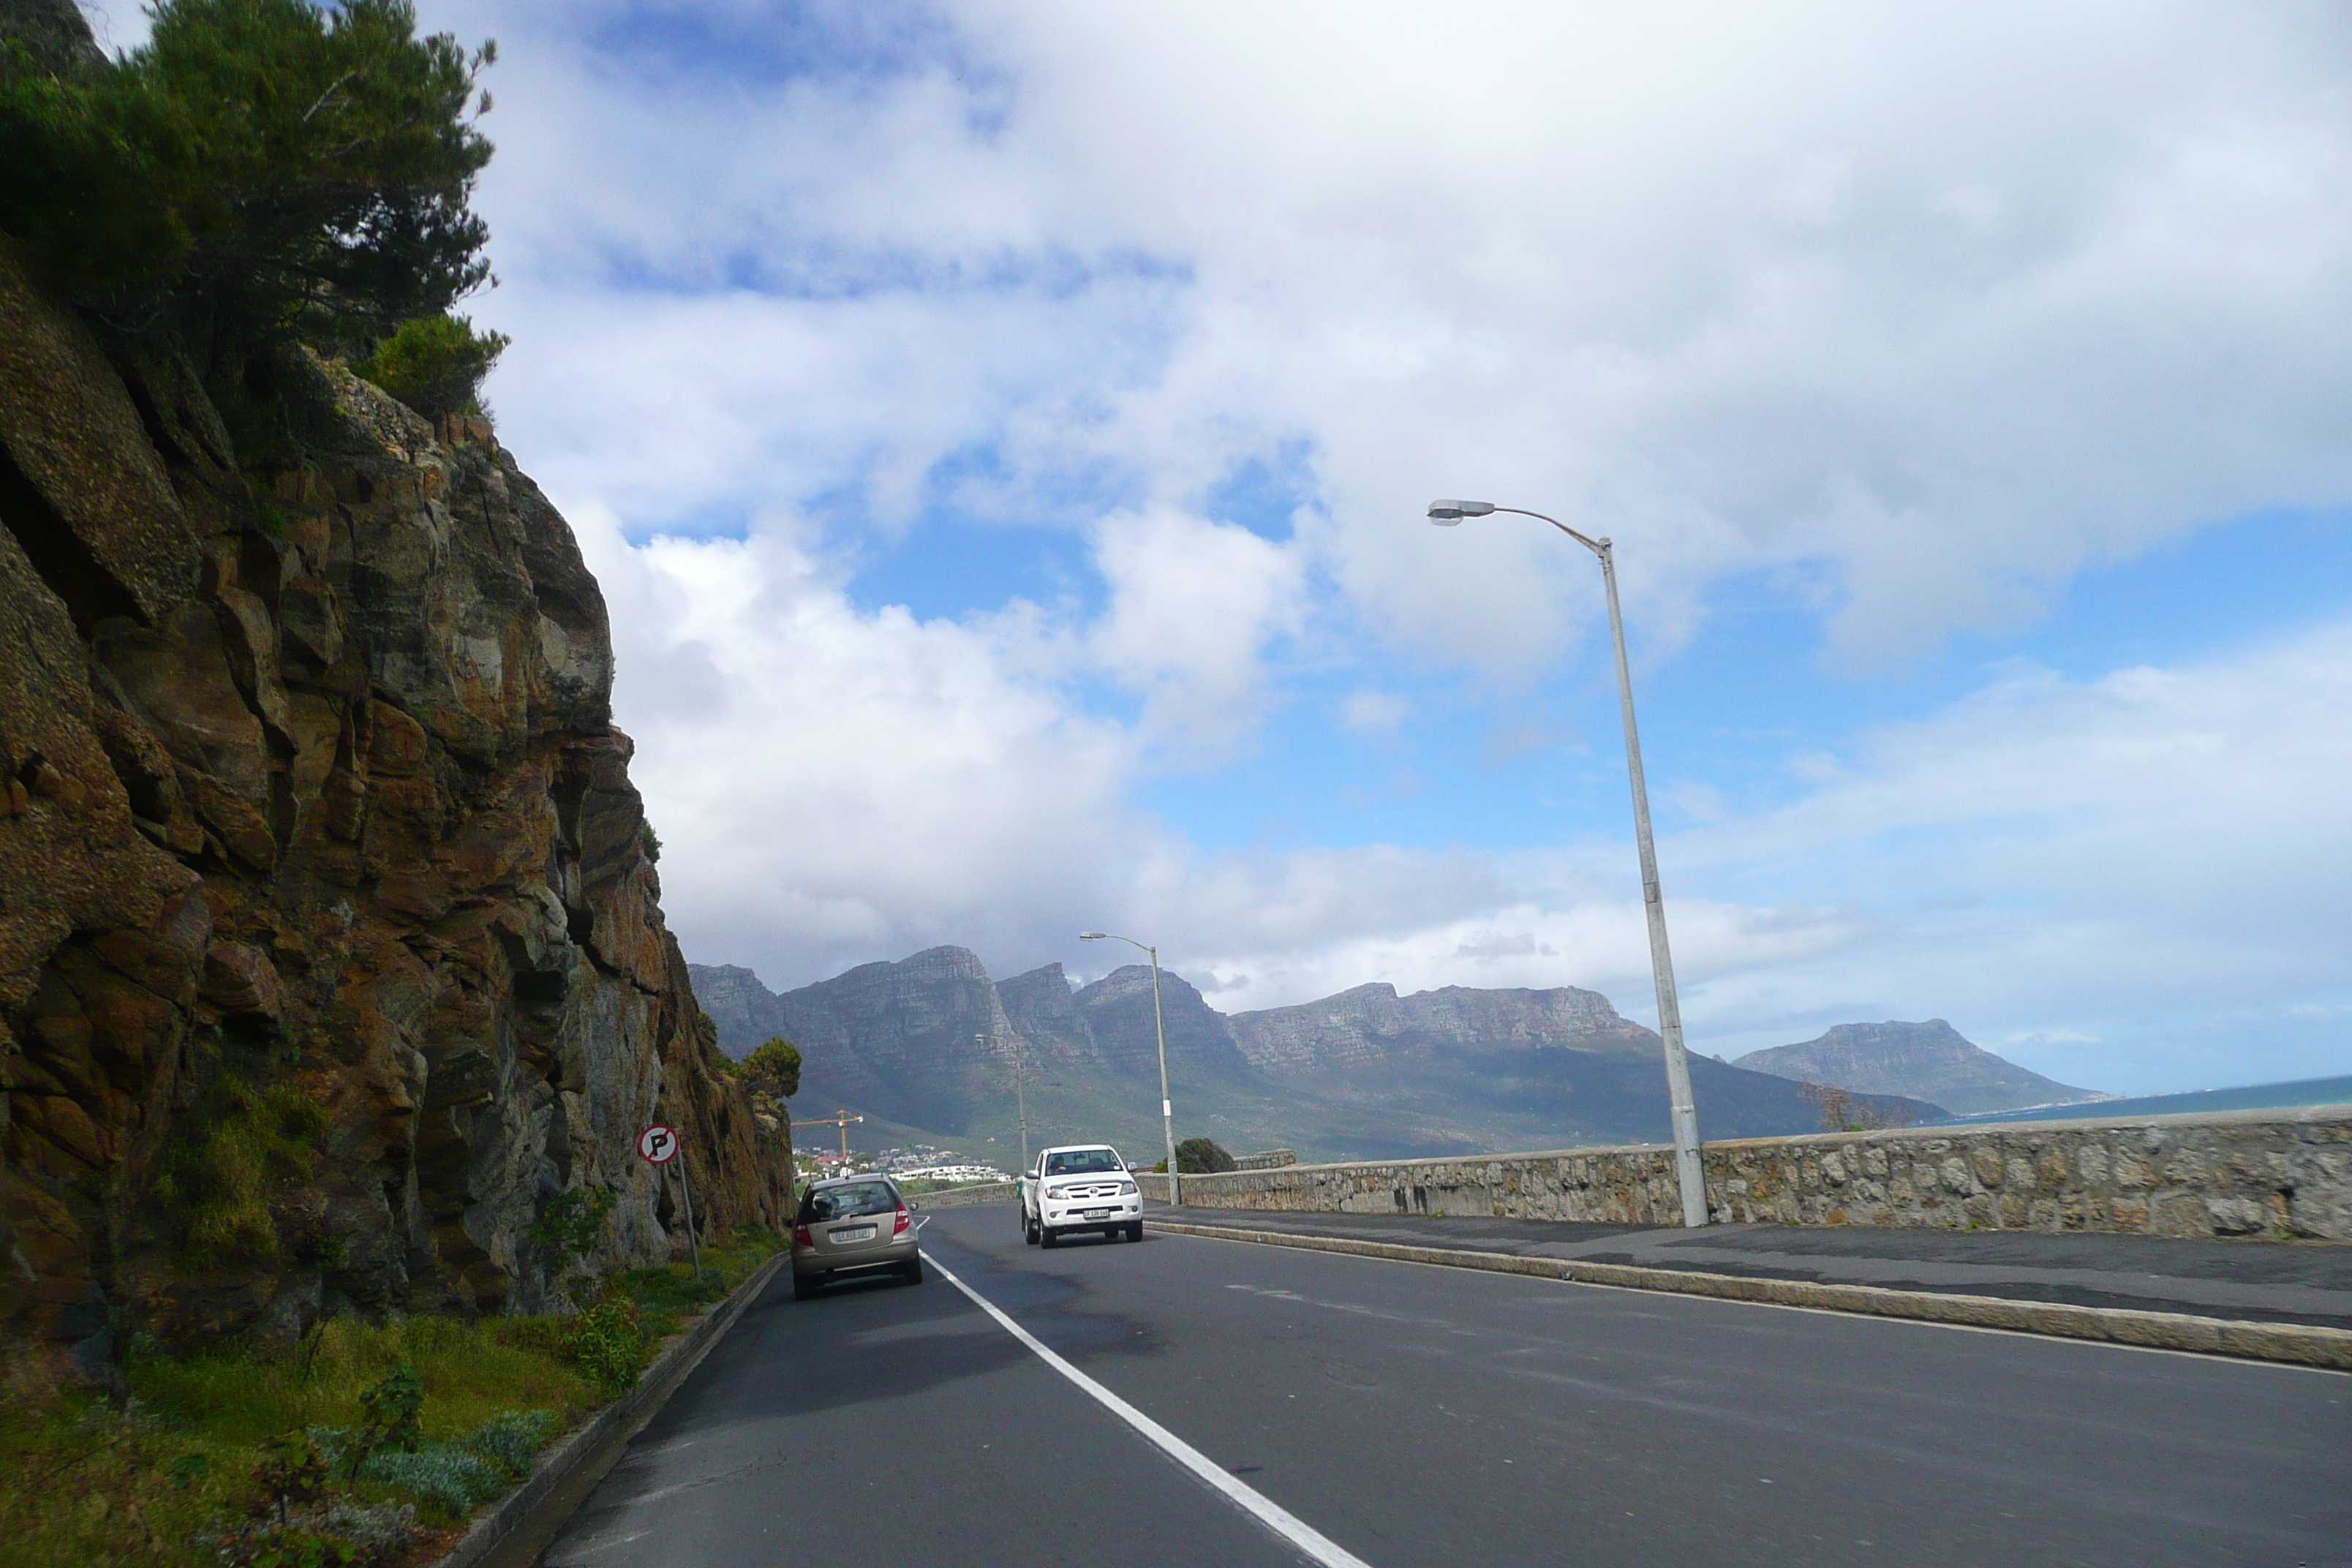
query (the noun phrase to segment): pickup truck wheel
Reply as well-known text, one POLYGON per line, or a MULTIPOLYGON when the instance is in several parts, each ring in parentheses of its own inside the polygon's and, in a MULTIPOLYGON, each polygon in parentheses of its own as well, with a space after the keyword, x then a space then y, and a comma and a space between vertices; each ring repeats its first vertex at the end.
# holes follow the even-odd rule
POLYGON ((1055 1248, 1059 1243, 1059 1236, 1055 1231, 1045 1226, 1041 1221, 1038 1227, 1039 1236, 1038 1242, 1042 1248, 1050 1249, 1055 1248))
POLYGON ((1128 1240, 1132 1243, 1139 1243, 1143 1238, 1144 1226, 1140 1219, 1128 1223, 1125 1228, 1128 1240))
POLYGON ((1028 1245, 1034 1246, 1039 1244, 1038 1227, 1035 1223, 1024 1215, 1024 1240, 1028 1245))

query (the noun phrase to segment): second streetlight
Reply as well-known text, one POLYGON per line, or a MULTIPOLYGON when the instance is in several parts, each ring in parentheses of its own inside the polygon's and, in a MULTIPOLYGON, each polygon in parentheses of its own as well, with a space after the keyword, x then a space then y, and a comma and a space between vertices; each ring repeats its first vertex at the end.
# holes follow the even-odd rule
POLYGON ((1170 1096, 1164 1031, 1156 948, 1132 939, 1100 931, 1079 932, 1081 941, 1119 940, 1146 952, 1151 964, 1155 1029, 1162 1099, 1163 1126, 1166 1143, 1169 1181, 1169 1201, 1172 1206, 1181 1203, 1176 1144, 1172 1131, 1172 1104, 1170 1096))

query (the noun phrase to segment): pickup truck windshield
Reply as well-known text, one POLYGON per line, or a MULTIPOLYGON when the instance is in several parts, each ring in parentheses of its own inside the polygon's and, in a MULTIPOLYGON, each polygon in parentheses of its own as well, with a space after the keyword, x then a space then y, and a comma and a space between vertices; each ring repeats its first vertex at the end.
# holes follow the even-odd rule
POLYGON ((1124 1167, 1116 1151, 1108 1148, 1097 1150, 1082 1150, 1051 1153, 1046 1156, 1045 1174, 1049 1176, 1085 1173, 1124 1173, 1124 1167))
POLYGON ((899 1199, 888 1184, 877 1182, 856 1184, 837 1188, 811 1189, 803 1198, 797 1222, 803 1224, 895 1212, 899 1199))

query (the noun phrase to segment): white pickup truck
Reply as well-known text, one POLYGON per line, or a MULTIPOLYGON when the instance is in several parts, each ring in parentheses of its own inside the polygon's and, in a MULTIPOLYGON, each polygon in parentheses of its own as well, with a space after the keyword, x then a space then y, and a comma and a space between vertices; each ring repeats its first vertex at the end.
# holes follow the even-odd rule
POLYGON ((1118 1152, 1108 1145, 1079 1144, 1052 1147, 1040 1152, 1020 1180, 1022 1227, 1026 1242, 1050 1248, 1073 1233, 1092 1232, 1115 1239, 1123 1234, 1129 1241, 1141 1241, 1143 1230, 1140 1194, 1118 1152))

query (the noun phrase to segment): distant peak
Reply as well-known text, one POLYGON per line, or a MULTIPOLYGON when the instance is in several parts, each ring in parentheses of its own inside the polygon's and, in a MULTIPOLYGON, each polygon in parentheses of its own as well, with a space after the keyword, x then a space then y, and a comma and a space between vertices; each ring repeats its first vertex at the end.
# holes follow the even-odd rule
POLYGON ((1001 987, 1020 987, 1024 989, 1040 984, 1058 984, 1066 990, 1071 989, 1071 984, 1059 961, 1055 961, 1013 976, 998 983, 1001 987))

